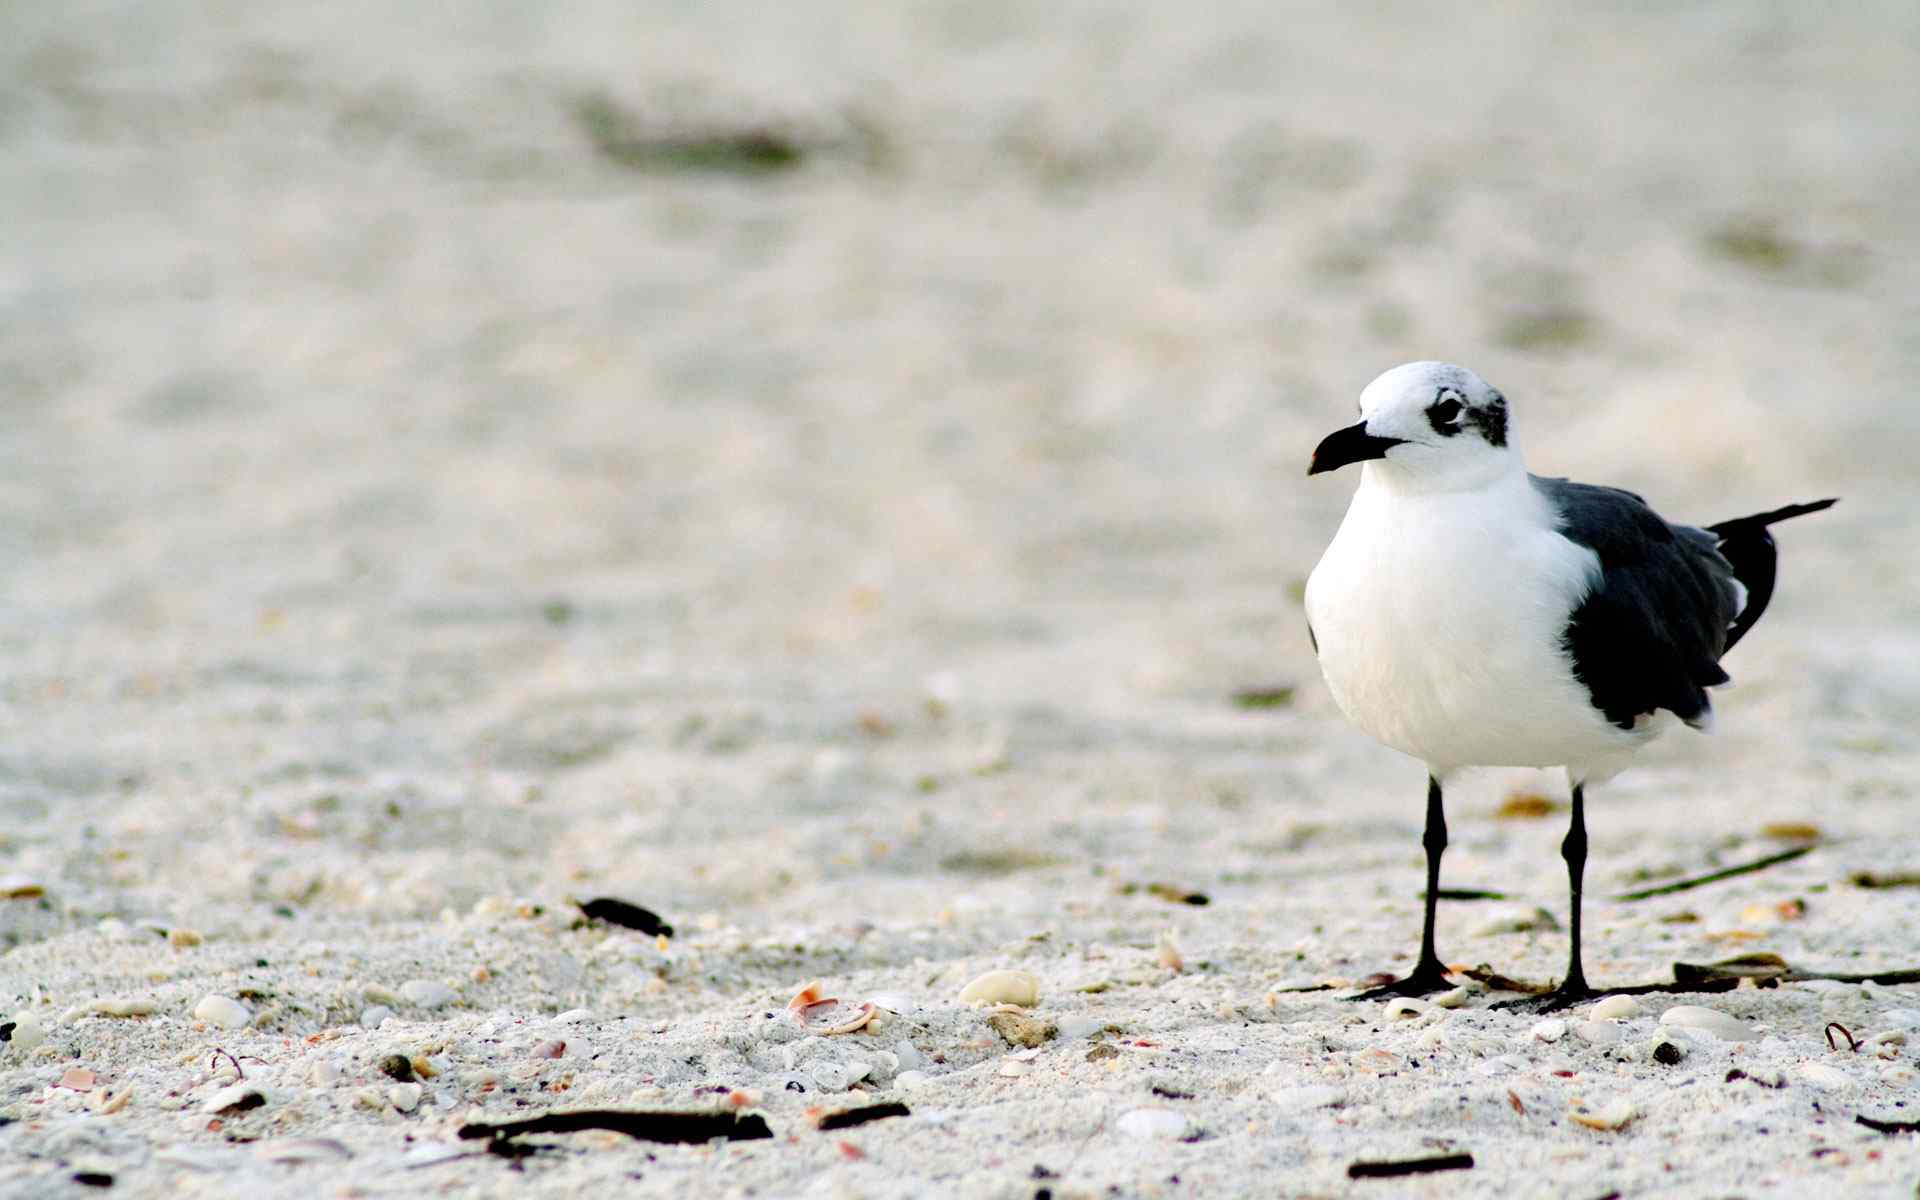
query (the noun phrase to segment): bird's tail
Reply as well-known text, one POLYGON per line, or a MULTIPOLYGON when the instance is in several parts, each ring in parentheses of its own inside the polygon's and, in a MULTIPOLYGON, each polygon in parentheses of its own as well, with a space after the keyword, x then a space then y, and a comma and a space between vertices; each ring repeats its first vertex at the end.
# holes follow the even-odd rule
POLYGON ((1732 567, 1735 576, 1747 591, 1746 603, 1730 627, 1724 649, 1731 649, 1764 612, 1775 586, 1777 550, 1768 528, 1773 523, 1827 509, 1837 502, 1837 497, 1818 501, 1791 505, 1774 510, 1718 523, 1706 528, 1716 537, 1719 550, 1732 567))

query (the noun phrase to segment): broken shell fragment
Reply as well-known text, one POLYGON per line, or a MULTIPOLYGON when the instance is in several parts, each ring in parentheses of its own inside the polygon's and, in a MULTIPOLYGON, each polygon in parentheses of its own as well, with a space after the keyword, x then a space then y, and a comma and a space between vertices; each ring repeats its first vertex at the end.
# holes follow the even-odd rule
POLYGON ((1011 1004, 1020 1007, 1033 1007, 1038 1003, 1040 982, 1037 976, 1025 971, 1010 969, 998 969, 987 972, 970 982, 959 994, 960 1002, 971 1005, 1011 1004))
POLYGON ((1621 1129, 1638 1115, 1637 1110, 1631 1101, 1622 1098, 1613 1100, 1599 1106, 1589 1105, 1583 1101, 1575 1100, 1571 1105, 1570 1118, 1577 1123, 1596 1130, 1611 1131, 1621 1129))
POLYGON ((850 1033, 865 1028, 873 1018, 878 1008, 871 1002, 854 1004, 823 995, 821 982, 815 980, 798 991, 787 1005, 789 1016, 806 1032, 819 1035, 832 1035, 850 1033))

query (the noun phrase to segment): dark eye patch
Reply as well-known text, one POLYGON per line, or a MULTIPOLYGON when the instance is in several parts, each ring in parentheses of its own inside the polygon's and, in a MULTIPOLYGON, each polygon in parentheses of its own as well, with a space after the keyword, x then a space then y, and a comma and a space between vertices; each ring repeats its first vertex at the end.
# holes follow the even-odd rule
POLYGON ((1457 394, 1451 388, 1442 388, 1436 394, 1435 402, 1428 406, 1426 413, 1432 427, 1443 436, 1453 436, 1461 431, 1458 422, 1463 406, 1457 394))

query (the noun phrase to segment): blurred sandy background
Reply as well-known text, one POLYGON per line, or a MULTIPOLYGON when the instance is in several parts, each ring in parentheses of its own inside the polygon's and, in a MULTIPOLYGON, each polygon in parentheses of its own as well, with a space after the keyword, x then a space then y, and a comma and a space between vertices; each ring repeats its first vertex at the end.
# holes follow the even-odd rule
MULTIPOLYGON (((1911 5, 1123 5, 1120 4, 7 4, 0 26, 0 876, 46 894, 0 903, 0 1013, 150 993, 167 1064, 200 1044, 179 1018, 204 992, 254 987, 276 1039, 354 1022, 366 983, 445 974, 471 1013, 633 1012, 658 1022, 717 1018, 817 976, 958 984, 1039 933, 1057 954, 1152 945, 1168 925, 1228 998, 1390 966, 1415 948, 1420 769, 1344 726, 1316 678, 1297 596, 1355 481, 1304 478, 1307 454, 1377 371, 1415 357, 1465 361, 1509 394, 1533 469, 1635 487, 1671 517, 1705 522, 1834 493, 1842 507, 1785 529, 1781 593, 1730 666, 1718 737, 1673 739, 1595 800, 1595 891, 1760 851, 1763 822, 1815 822, 1830 843, 1794 868, 1802 888, 1912 859, 1920 653, 1913 514, 1920 497, 1920 10, 1911 5), (569 951, 564 900, 607 892, 675 918, 699 967, 569 951), (468 956, 455 945, 487 898, 528 900, 549 916, 537 945, 494 931, 468 956), (1116 882, 1166 879, 1209 892, 1205 911, 1114 895, 1116 882), (206 944, 171 952, 148 931, 186 925, 206 944), (1237 706, 1248 687, 1294 689, 1278 708, 1237 706)), ((1509 887, 1559 911, 1558 825, 1492 822, 1505 789, 1554 783, 1504 775, 1454 799, 1450 884, 1509 887)), ((1915 966, 1915 903, 1892 891, 1823 910, 1760 948, 1915 966)), ((1560 964, 1558 936, 1474 940, 1469 909, 1443 915, 1443 952, 1545 977, 1560 964)), ((73 1050, 99 1046, 98 1019, 60 1027, 59 1060, 1 1057, 0 1114, 27 1119, 73 1050)), ((1610 936, 1605 906, 1592 913, 1590 975, 1638 975, 1720 947, 1610 936)), ((146 1152, 184 1134, 169 1125, 123 1156, 144 1187, 171 1180, 146 1152)), ((48 1188, 62 1159, 15 1128, 16 1150, 48 1188)), ((827 1188, 865 1195, 861 1164, 821 1160, 827 1188)), ((1146 1187, 1119 1150, 1100 1186, 1146 1187)), ((335 1128, 320 1104, 293 1131, 335 1128)))

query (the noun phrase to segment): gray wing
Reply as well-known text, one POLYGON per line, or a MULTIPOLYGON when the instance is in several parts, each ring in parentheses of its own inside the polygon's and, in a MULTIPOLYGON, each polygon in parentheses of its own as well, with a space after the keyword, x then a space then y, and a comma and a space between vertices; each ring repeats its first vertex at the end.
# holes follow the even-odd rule
POLYGON ((1601 577, 1593 591, 1572 613, 1563 636, 1577 678, 1588 689, 1592 703, 1613 724, 1630 730, 1638 717, 1665 708, 1691 724, 1702 724, 1711 710, 1706 688, 1730 680, 1718 664, 1743 599, 1733 568, 1716 547, 1717 537, 1704 529, 1669 524, 1631 492, 1535 476, 1532 481, 1559 514, 1561 534, 1599 556, 1601 577))

